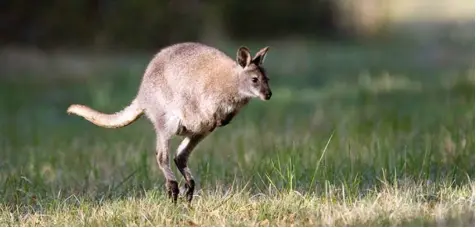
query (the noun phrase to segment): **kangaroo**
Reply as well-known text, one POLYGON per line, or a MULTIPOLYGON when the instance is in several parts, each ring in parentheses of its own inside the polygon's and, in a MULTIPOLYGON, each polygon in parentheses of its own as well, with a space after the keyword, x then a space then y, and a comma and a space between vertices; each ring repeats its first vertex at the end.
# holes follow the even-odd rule
POLYGON ((152 59, 146 68, 137 94, 130 104, 121 111, 113 114, 104 114, 84 105, 74 104, 67 109, 67 114, 74 114, 82 117, 96 125, 107 128, 117 128, 124 127, 132 123, 144 114, 150 121, 154 127, 156 134, 156 161, 165 178, 165 188, 168 197, 176 204, 179 191, 178 183, 169 163, 169 142, 173 136, 180 136, 185 137, 178 147, 173 161, 185 180, 185 196, 188 203, 192 202, 195 186, 195 182, 191 172, 187 165, 188 159, 193 150, 203 139, 217 128, 226 126, 252 98, 258 98, 264 101, 270 100, 272 94, 263 65, 269 47, 265 47, 258 51, 252 59, 249 49, 243 45, 238 49, 235 61, 219 50, 201 43, 187 42, 171 45, 160 50, 152 59))

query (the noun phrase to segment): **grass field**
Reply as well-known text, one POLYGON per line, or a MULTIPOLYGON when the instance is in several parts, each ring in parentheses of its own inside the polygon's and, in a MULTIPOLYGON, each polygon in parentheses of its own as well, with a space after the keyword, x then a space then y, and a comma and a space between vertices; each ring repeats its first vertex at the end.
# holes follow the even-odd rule
MULTIPOLYGON (((230 125, 215 132, 198 146, 192 156, 189 164, 199 186, 191 208, 182 200, 176 207, 165 198, 163 177, 155 162, 154 131, 144 117, 131 126, 116 130, 99 128, 76 116, 68 116, 65 111, 70 103, 83 103, 105 112, 117 111, 126 105, 135 94, 143 70, 152 55, 123 59, 110 67, 85 69, 76 66, 71 72, 6 72, 0 84, 0 226, 7 226, 165 226, 237 226, 352 226, 359 225, 404 226, 475 226, 474 90, 474 47, 451 46, 440 54, 424 55, 418 46, 405 44, 388 47, 384 45, 329 44, 325 45, 309 43, 300 45, 289 44, 271 48, 266 62, 274 97, 268 102, 253 101, 230 125), (85 77, 66 77, 85 71, 85 77)), ((233 54, 234 48, 228 48, 226 53, 233 54)), ((173 149, 178 145, 178 139, 173 142, 173 149)))

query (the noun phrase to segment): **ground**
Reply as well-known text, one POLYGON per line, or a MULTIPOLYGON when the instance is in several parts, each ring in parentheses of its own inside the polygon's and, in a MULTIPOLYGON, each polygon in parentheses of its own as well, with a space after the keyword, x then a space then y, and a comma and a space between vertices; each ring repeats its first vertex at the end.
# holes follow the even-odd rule
MULTIPOLYGON (((145 118, 125 128, 114 130, 100 128, 76 116, 67 116, 66 109, 70 103, 82 103, 105 112, 114 112, 127 105, 135 94, 143 70, 153 53, 98 62, 102 57, 80 57, 67 61, 70 56, 43 63, 51 68, 20 71, 11 64, 11 71, 4 70, 0 85, 0 225, 5 226, 195 226, 321 226, 391 226, 403 225, 422 226, 474 226, 474 125, 474 46, 447 45, 427 51, 423 47, 406 44, 385 45, 373 44, 273 43, 265 62, 274 96, 267 102, 254 100, 227 126, 215 132, 201 143, 191 156, 190 166, 198 184, 195 198, 189 207, 182 199, 175 207, 164 195, 164 180, 155 162, 153 128, 145 118)), ((235 54, 234 44, 223 48, 231 55, 235 54)), ((180 143, 178 137, 173 143, 173 149, 180 143)), ((263 45, 250 46, 253 52, 263 45)))

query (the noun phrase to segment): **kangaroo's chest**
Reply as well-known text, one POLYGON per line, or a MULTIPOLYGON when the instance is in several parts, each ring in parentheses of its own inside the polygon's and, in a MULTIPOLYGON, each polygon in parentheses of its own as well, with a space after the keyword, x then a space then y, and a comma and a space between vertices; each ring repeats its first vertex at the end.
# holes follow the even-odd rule
POLYGON ((228 125, 231 121, 239 112, 248 102, 249 101, 248 99, 237 102, 223 105, 218 113, 214 119, 217 128, 218 127, 222 127, 228 125))

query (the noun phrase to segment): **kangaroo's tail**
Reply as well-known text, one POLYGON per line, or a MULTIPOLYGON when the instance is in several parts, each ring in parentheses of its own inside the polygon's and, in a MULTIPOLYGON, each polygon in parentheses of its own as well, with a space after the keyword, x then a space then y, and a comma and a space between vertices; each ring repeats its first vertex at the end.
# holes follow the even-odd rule
POLYGON ((117 128, 124 127, 130 124, 139 118, 143 113, 143 109, 139 105, 136 99, 131 102, 131 104, 122 110, 116 113, 112 114, 105 114, 97 111, 89 107, 83 105, 75 104, 71 105, 67 110, 67 114, 74 114, 82 117, 96 125, 107 128, 117 128))

